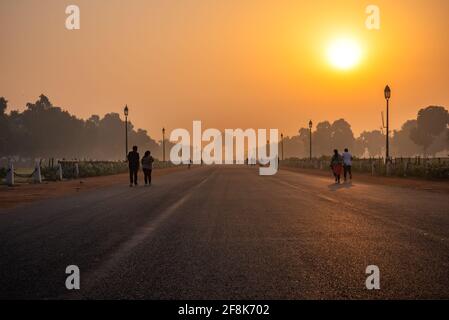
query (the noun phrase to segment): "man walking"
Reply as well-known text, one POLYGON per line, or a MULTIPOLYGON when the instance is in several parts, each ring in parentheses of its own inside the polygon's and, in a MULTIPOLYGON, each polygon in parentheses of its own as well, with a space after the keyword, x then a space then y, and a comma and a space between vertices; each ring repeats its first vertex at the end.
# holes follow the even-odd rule
POLYGON ((343 159, 344 178, 344 181, 347 181, 347 176, 349 173, 349 177, 351 181, 352 179, 352 156, 346 147, 342 155, 343 159))
POLYGON ((133 187, 133 185, 137 186, 138 184, 137 178, 139 167, 140 161, 140 157, 138 151, 137 153, 138 147, 133 145, 133 149, 128 155, 129 172, 130 178, 130 187, 133 187))

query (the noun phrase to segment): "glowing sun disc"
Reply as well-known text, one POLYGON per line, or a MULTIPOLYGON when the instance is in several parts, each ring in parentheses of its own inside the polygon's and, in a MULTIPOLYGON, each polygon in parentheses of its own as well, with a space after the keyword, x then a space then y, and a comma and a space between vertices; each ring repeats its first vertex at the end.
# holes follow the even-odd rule
POLYGON ((361 49, 357 42, 351 39, 342 38, 333 41, 329 46, 327 50, 327 57, 331 65, 339 69, 343 70, 347 70, 352 68, 358 64, 361 58, 361 49))

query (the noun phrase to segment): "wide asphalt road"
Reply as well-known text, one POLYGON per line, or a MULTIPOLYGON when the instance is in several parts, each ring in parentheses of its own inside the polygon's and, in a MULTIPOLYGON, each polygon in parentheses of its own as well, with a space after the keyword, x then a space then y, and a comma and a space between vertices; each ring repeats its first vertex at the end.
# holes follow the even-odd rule
POLYGON ((337 187, 329 179, 281 170, 276 176, 260 177, 256 167, 203 167, 179 172, 157 178, 152 187, 130 188, 125 184, 38 202, 7 210, 0 210, 0 298, 55 299, 101 298, 126 299, 255 299, 374 298, 449 298, 449 203, 447 194, 355 182, 337 187), (65 286, 67 265, 77 265, 81 272, 81 290, 69 291, 65 286), (377 265, 380 270, 380 290, 367 291, 365 270, 368 265, 377 265))

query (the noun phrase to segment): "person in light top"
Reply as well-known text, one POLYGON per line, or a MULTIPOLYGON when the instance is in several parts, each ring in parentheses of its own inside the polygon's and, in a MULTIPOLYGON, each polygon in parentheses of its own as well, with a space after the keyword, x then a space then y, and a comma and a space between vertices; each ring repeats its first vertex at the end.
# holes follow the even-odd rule
POLYGON ((352 180, 352 156, 348 149, 346 148, 343 153, 342 155, 343 159, 344 179, 344 181, 347 181, 347 176, 349 173, 349 179, 352 180))
POLYGON ((142 168, 144 173, 144 177, 145 185, 151 185, 152 181, 152 172, 154 159, 151 155, 151 153, 150 151, 146 151, 141 161, 142 165, 142 168))

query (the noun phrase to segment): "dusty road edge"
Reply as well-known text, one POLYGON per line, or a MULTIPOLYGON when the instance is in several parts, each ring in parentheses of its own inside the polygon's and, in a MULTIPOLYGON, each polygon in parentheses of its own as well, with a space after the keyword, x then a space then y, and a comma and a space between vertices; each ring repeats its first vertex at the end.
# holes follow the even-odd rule
MULTIPOLYGON (((128 173, 124 173, 115 175, 68 180, 60 182, 46 182, 42 184, 19 184, 12 187, 4 186, 0 186, 0 209, 6 209, 13 208, 17 206, 36 201, 64 196, 77 193, 120 184, 126 185, 130 182, 128 173)), ((184 166, 159 169, 154 169, 153 174, 154 178, 181 171, 190 170, 184 166)), ((142 184, 143 178, 139 172, 139 179, 142 184)))
MULTIPOLYGON (((449 181, 442 181, 430 180, 411 178, 372 176, 368 174, 355 172, 353 175, 353 182, 358 182, 362 183, 398 187, 431 192, 445 193, 449 194, 449 181)), ((289 167, 284 166, 279 169, 301 174, 312 175, 328 178, 332 183, 333 179, 331 171, 327 171, 315 169, 308 169, 289 167)))

